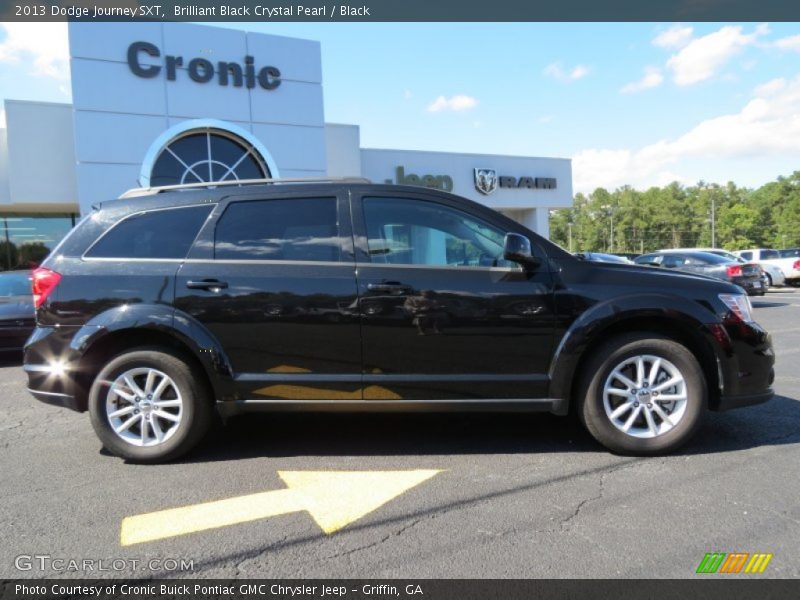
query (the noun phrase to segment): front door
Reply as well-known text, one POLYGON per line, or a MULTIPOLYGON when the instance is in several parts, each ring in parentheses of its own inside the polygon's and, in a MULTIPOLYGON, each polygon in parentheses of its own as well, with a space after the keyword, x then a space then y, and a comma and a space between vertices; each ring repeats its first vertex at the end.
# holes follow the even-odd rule
POLYGON ((354 199, 353 210, 358 252, 358 282, 364 364, 364 396, 366 400, 530 399, 547 395, 547 376, 553 336, 552 282, 545 260, 541 268, 529 273, 503 259, 503 242, 509 223, 485 208, 478 213, 467 212, 447 198, 422 193, 393 196, 364 193, 354 199))
POLYGON ((289 197, 284 194, 279 198, 262 197, 238 198, 217 208, 218 219, 204 228, 190 256, 178 273, 176 284, 176 307, 201 322, 220 342, 234 370, 236 394, 241 399, 272 401, 303 400, 361 400, 361 352, 349 206, 345 197, 332 194, 315 197, 299 194, 289 197))

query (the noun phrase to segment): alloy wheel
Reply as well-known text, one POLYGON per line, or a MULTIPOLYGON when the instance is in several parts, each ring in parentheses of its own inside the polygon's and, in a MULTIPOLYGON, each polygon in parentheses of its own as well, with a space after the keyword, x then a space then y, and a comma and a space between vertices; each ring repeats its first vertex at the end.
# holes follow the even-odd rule
POLYGON ((679 369, 671 362, 660 356, 647 354, 626 358, 614 367, 606 379, 603 389, 603 403, 606 415, 614 426, 627 435, 639 438, 654 438, 662 435, 673 429, 685 415, 688 399, 686 381, 679 369))
POLYGON ((175 382, 166 374, 159 370, 147 367, 128 369, 118 376, 111 385, 106 395, 106 413, 112 429, 121 439, 130 444, 143 447, 161 444, 171 438, 179 427, 183 414, 183 398, 175 382))

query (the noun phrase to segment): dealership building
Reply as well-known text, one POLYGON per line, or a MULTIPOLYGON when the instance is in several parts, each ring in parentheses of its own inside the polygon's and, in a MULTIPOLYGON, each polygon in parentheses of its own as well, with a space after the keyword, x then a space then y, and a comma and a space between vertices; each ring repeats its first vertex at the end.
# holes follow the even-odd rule
POLYGON ((72 105, 5 99, 6 128, 0 130, 0 244, 6 242, 0 261, 12 250, 24 261, 25 248, 38 241, 50 249, 94 203, 114 199, 130 188, 236 179, 359 176, 378 182, 395 182, 445 189, 499 210, 547 237, 549 209, 572 205, 571 163, 568 159, 361 148, 359 124, 335 124, 325 122, 320 42, 183 23, 69 23, 72 105))

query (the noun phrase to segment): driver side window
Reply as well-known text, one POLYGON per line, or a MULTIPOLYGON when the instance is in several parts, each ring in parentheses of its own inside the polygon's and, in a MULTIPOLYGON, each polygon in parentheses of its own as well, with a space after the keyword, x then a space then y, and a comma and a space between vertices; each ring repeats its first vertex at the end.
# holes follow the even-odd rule
POLYGON ((466 213, 438 203, 406 198, 380 198, 364 198, 364 213, 368 236, 368 244, 371 261, 375 263, 462 267, 500 267, 517 268, 516 264, 503 259, 504 232, 466 213))

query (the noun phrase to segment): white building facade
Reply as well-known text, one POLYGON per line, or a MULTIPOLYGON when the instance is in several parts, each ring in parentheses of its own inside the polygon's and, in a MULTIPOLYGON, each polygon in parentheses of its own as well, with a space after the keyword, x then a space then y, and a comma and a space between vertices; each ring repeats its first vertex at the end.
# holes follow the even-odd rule
POLYGON ((313 41, 182 23, 69 23, 72 105, 5 100, 6 129, 0 129, 0 228, 0 264, 6 268, 25 265, 35 245, 51 248, 94 203, 116 198, 129 188, 209 181, 271 177, 364 176, 376 182, 395 182, 443 189, 477 201, 507 214, 547 237, 549 209, 572 205, 571 163, 568 159, 430 152, 361 148, 359 126, 325 123, 320 43, 313 41))

